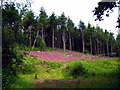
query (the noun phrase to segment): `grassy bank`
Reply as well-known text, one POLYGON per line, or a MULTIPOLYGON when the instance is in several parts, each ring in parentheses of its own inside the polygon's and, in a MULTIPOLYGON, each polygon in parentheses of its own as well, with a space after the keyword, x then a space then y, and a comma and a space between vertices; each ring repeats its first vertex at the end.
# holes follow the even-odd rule
POLYGON ((69 87, 70 84, 72 85, 71 87, 80 88, 105 88, 118 87, 118 78, 119 72, 118 65, 120 65, 120 61, 119 59, 101 60, 88 61, 82 60, 77 60, 66 62, 59 61, 41 60, 37 60, 35 56, 30 55, 26 55, 23 59, 23 64, 24 65, 20 66, 23 71, 22 73, 18 73, 19 78, 16 78, 15 83, 13 83, 11 87, 22 88, 41 87, 41 86, 36 84, 40 83, 36 81, 40 79, 44 79, 43 80, 42 84, 47 85, 48 83, 48 88, 50 87, 54 87, 54 83, 53 85, 51 84, 56 82, 53 80, 57 80, 59 84, 63 86, 58 86, 61 87, 69 87), (65 81, 68 79, 75 80, 74 84, 70 83, 70 82, 71 81, 65 81), (60 81, 63 80, 63 82, 60 81))

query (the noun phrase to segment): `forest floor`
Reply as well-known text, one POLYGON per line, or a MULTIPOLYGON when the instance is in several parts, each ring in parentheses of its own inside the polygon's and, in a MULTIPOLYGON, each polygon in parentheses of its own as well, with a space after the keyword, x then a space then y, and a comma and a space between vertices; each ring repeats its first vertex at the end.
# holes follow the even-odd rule
POLYGON ((25 59, 27 62, 31 61, 33 65, 34 62, 34 65, 35 73, 31 74, 22 74, 19 76, 23 79, 25 78, 31 81, 32 84, 35 85, 36 88, 105 88, 118 87, 118 79, 116 76, 118 71, 117 70, 118 67, 117 67, 119 60, 118 62, 118 58, 113 57, 97 56, 98 55, 85 54, 78 52, 66 50, 68 51, 64 52, 60 50, 56 50, 52 51, 44 52, 37 51, 33 51, 27 52, 29 51, 22 51, 28 54, 25 59), (82 67, 78 65, 82 62, 83 66, 86 70, 87 67, 87 70, 84 75, 80 74, 79 76, 76 72, 78 72, 78 70, 81 74, 79 67, 82 67), (77 75, 77 77, 74 77, 74 75, 77 75), (75 69, 75 73, 74 71, 75 69))

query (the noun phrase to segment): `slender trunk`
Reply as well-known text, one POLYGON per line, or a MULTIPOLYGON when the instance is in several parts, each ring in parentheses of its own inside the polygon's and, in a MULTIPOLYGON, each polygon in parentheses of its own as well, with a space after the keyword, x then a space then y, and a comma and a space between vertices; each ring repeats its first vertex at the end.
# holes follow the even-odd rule
POLYGON ((74 52, 74 39, 72 37, 72 49, 74 52))
POLYGON ((99 42, 98 44, 99 40, 98 42, 98 36, 97 38, 97 53, 99 56, 99 42))
POLYGON ((43 29, 44 29, 42 24, 42 38, 44 41, 44 34, 43 29))
POLYGON ((109 48, 108 41, 106 42, 107 46, 107 54, 109 57, 109 48))
POLYGON ((52 47, 54 50, 54 26, 52 29, 52 47))
POLYGON ((92 53, 92 39, 90 34, 90 45, 91 55, 92 53))
POLYGON ((31 49, 31 30, 30 28, 30 32, 29 41, 29 45, 31 49))
POLYGON ((102 53, 102 46, 100 42, 100 56, 102 53))
POLYGON ((65 53, 65 48, 66 50, 65 46, 66 48, 65 41, 65 33, 64 30, 62 35, 63 45, 63 49, 65 53))
POLYGON ((57 44, 58 48, 62 47, 60 45, 61 40, 60 37, 62 36, 58 35, 57 38, 57 44))
POLYGON ((85 50, 85 46, 84 35, 84 31, 82 31, 82 37, 83 49, 83 54, 85 50))
POLYGON ((95 55, 97 55, 97 47, 96 49, 97 46, 95 41, 95 47, 94 45, 95 49, 95 55))
POLYGON ((37 34, 34 41, 32 48, 32 50, 33 50, 37 39, 39 35, 39 31, 38 29, 37 34))
POLYGON ((103 47, 104 55, 105 57, 106 53, 105 46, 103 47))
POLYGON ((69 31, 69 50, 72 50, 71 41, 71 35, 69 31))
POLYGON ((111 44, 110 50, 110 52, 111 50, 110 55, 112 55, 112 46, 111 44))
POLYGON ((103 54, 105 57, 105 46, 103 44, 103 54))

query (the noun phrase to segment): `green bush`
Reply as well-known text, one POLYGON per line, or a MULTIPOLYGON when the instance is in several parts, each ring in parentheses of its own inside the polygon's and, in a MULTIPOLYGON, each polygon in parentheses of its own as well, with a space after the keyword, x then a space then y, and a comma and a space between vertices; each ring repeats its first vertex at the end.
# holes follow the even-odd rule
POLYGON ((87 72, 87 68, 85 68, 82 62, 84 61, 72 61, 74 62, 69 62, 66 67, 64 71, 64 73, 65 71, 67 76, 71 76, 75 78, 77 78, 77 77, 85 75, 87 72))

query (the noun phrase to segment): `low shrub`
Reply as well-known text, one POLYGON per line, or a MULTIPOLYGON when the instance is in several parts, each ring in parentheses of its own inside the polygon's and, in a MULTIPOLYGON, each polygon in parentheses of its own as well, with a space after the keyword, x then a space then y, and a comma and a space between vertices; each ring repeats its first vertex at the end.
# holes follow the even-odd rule
POLYGON ((25 56, 27 57, 23 57, 22 64, 18 67, 22 68, 20 69, 23 74, 28 74, 36 72, 36 68, 35 65, 39 62, 36 60, 34 60, 34 57, 32 60, 30 55, 25 56))
POLYGON ((70 76, 74 77, 72 78, 78 78, 76 77, 82 76, 86 74, 87 74, 88 70, 87 69, 84 65, 84 63, 81 63, 84 61, 72 61, 74 62, 69 62, 64 70, 65 74, 65 75, 70 76))

